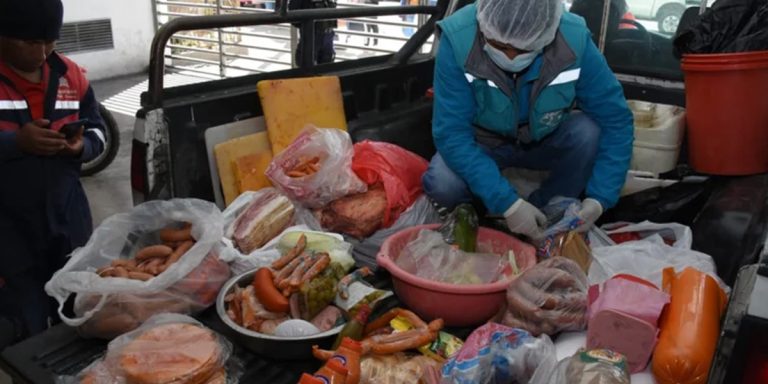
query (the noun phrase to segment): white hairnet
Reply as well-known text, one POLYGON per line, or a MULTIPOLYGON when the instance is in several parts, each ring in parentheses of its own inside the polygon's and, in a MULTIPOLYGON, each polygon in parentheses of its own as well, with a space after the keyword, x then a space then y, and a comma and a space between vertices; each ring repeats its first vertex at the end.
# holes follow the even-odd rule
POLYGON ((541 49, 554 40, 563 10, 562 0, 476 0, 478 26, 486 38, 506 44, 522 50, 532 51, 541 49))

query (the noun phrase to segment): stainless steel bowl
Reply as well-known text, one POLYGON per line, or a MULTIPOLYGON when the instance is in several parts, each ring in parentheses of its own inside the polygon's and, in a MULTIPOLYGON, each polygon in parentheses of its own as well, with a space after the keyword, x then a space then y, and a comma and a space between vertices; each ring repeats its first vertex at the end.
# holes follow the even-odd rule
POLYGON ((312 358, 311 347, 317 345, 324 349, 329 349, 344 325, 338 326, 330 330, 314 335, 302 337, 278 337, 255 332, 240 326, 233 322, 226 313, 224 298, 237 286, 244 287, 250 284, 257 268, 234 277, 225 283, 216 300, 216 309, 221 321, 233 332, 229 332, 233 338, 235 342, 256 353, 274 359, 295 360, 312 358))

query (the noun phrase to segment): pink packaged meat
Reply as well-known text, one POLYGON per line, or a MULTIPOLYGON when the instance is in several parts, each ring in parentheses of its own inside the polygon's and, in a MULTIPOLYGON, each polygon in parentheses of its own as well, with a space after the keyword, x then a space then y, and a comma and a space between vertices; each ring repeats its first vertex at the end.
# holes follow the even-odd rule
POLYGON ((588 313, 589 322, 588 326, 587 347, 591 349, 601 348, 613 350, 626 356, 630 372, 635 373, 645 369, 656 344, 658 333, 658 320, 664 307, 670 300, 669 295, 656 288, 652 284, 631 276, 617 276, 600 285, 590 287, 589 295, 590 303, 588 313))

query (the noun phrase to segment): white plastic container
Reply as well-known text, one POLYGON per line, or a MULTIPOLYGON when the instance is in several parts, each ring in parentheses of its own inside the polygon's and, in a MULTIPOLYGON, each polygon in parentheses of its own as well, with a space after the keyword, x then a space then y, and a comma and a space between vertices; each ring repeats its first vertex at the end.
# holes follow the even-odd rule
POLYGON ((627 175, 624 187, 621 191, 621 196, 624 196, 639 192, 656 187, 666 187, 679 182, 676 180, 659 179, 655 174, 648 172, 630 170, 627 175))
POLYGON ((634 141, 631 169, 659 174, 673 170, 677 163, 685 127, 685 110, 680 107, 634 101, 629 101, 629 105, 633 112, 635 118, 634 141))

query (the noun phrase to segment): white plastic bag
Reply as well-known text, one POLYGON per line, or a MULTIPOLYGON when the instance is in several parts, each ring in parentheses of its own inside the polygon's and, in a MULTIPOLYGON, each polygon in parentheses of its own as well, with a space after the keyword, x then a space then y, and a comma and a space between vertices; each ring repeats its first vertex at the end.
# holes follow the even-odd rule
POLYGON ((662 287, 662 270, 668 267, 674 267, 676 272, 680 272, 687 267, 692 267, 713 277, 728 292, 728 288, 718 277, 713 259, 708 255, 695 251, 666 245, 659 236, 653 236, 640 241, 633 241, 613 246, 593 248, 593 260, 588 275, 590 284, 599 284, 618 274, 630 274, 644 279, 654 284, 658 287, 662 287))
POLYGON ((691 249, 692 243, 692 230, 687 226, 676 223, 654 223, 649 221, 645 221, 637 224, 627 223, 614 223, 601 227, 608 235, 621 233, 636 232, 644 239, 651 236, 659 236, 668 243, 673 243, 672 246, 683 249, 691 249))
POLYGON ((340 263, 346 270, 352 267, 354 263, 351 255, 352 245, 344 241, 343 236, 334 233, 314 231, 305 225, 299 225, 288 228, 282 233, 260 249, 255 251, 248 255, 238 254, 230 265, 233 274, 239 274, 262 267, 268 266, 283 255, 286 250, 280 248, 280 243, 283 236, 296 232, 326 236, 334 240, 329 242, 329 246, 321 249, 315 249, 308 243, 307 250, 327 252, 331 258, 331 261, 340 263))
POLYGON ((352 170, 351 166, 354 153, 353 144, 348 133, 339 129, 327 128, 318 128, 310 125, 303 130, 290 146, 274 157, 266 172, 275 187, 291 199, 311 208, 319 208, 334 200, 353 193, 365 192, 367 187, 363 181, 359 179, 352 170), (302 158, 309 159, 314 157, 319 157, 319 168, 316 173, 302 177, 290 177, 287 173, 299 163, 302 158))
POLYGON ((151 381, 166 382, 169 378, 176 382, 217 383, 238 383, 238 374, 236 366, 227 366, 233 351, 231 343, 226 339, 206 328, 199 322, 188 316, 164 313, 156 315, 149 319, 139 328, 119 336, 109 343, 105 356, 90 365, 75 377, 59 377, 56 382, 63 384, 78 383, 101 384, 114 384, 151 381), (177 373, 183 377, 173 377, 177 373))
POLYGON ((74 251, 65 266, 54 274, 45 287, 47 293, 59 302, 59 313, 63 321, 70 326, 81 326, 80 331, 87 336, 110 338, 136 328, 152 315, 162 312, 193 313, 201 311, 214 303, 218 291, 231 274, 224 260, 219 257, 218 248, 222 235, 222 218, 220 210, 212 203, 195 199, 174 199, 169 201, 151 201, 135 207, 130 212, 114 215, 103 222, 95 231, 86 245, 74 251), (95 272, 98 268, 106 266, 116 259, 133 257, 136 251, 148 245, 160 243, 158 230, 180 222, 192 223, 192 235, 197 242, 179 260, 158 276, 146 281, 117 278, 102 278, 95 272), (70 294, 75 294, 74 319, 63 314, 63 306, 70 294))

